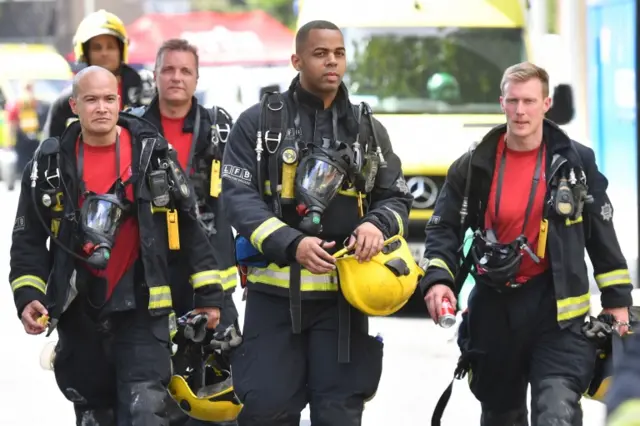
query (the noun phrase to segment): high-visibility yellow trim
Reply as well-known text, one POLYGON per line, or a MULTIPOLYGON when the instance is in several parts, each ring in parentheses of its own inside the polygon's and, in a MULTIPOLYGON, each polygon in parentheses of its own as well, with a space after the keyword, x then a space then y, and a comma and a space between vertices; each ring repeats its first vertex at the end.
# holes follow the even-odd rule
POLYGON ((177 333, 177 321, 175 311, 172 310, 169 315, 168 318, 168 325, 170 337, 171 342, 177 333))
POLYGON ((237 269, 235 266, 224 270, 212 270, 204 271, 191 275, 190 280, 193 289, 197 289, 207 285, 221 285, 224 291, 235 287, 237 280, 237 269))
POLYGON ((346 189, 342 189, 338 190, 338 194, 344 196, 353 197, 357 197, 359 196, 358 191, 354 188, 350 188, 346 189))
POLYGON ((568 320, 582 316, 589 312, 590 308, 590 293, 585 294, 585 295, 563 299, 557 301, 557 319, 559 322, 568 320))
POLYGON ((599 290, 610 286, 617 285, 626 285, 631 284, 631 280, 630 275, 628 269, 620 269, 596 275, 595 274, 595 279, 597 283, 599 290))
POLYGON ((640 426, 640 398, 632 399, 624 402, 619 406, 610 414, 607 422, 607 426, 640 426))
POLYGON ((266 220, 254 230, 250 237, 250 240, 253 246, 262 253, 262 245, 265 240, 272 234, 279 229, 286 226, 286 224, 275 217, 266 220))
POLYGON ((11 288, 13 292, 21 288, 29 286, 34 288, 38 290, 43 293, 47 292, 46 291, 46 285, 44 281, 40 278, 34 275, 25 275, 17 278, 11 282, 11 288))
MULTIPOLYGON (((337 193, 344 196, 353 197, 358 197, 358 193, 355 188, 351 188, 347 189, 340 189, 337 193)), ((264 195, 270 196, 272 195, 271 190, 271 184, 270 180, 266 180, 265 179, 263 188, 264 192, 264 195)), ((280 192, 282 191, 282 185, 277 185, 277 191, 280 192)))
POLYGON ((389 207, 385 206, 388 210, 392 212, 398 224, 398 233, 397 235, 403 236, 404 234, 404 226, 403 221, 400 215, 389 207))
MULTIPOLYGON (((269 264, 266 268, 248 267, 247 280, 254 283, 259 283, 273 286, 281 288, 289 288, 290 282, 290 268, 287 266, 283 267, 279 267, 274 264, 269 264)), ((326 274, 314 274, 302 268, 301 275, 301 291, 338 291, 338 277, 336 271, 326 274)))
POLYGON ((159 286, 155 287, 149 287, 149 302, 148 309, 150 310, 157 309, 172 308, 172 303, 171 290, 169 286, 159 286))
POLYGON ((218 271, 220 279, 220 283, 224 291, 229 290, 236 287, 238 280, 238 271, 236 265, 225 270, 218 271))
POLYGON ((572 220, 568 218, 566 218, 565 222, 565 226, 572 226, 570 225, 578 224, 583 222, 583 218, 581 214, 576 220, 572 220))
POLYGON ((438 258, 434 258, 429 260, 428 259, 428 264, 427 269, 431 267, 435 267, 443 269, 445 269, 452 278, 456 278, 444 260, 438 258))

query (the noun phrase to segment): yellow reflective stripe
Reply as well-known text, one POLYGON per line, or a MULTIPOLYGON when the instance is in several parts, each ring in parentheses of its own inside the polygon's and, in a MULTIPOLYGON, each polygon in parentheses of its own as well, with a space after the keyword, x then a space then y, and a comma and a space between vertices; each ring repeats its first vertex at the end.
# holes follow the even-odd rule
POLYGON ((275 217, 271 217, 273 218, 268 219, 258 226, 250 236, 250 240, 253 246, 262 253, 262 245, 265 240, 273 233, 279 229, 287 225, 275 217))
POLYGON ((177 333, 177 321, 175 311, 172 310, 168 316, 169 324, 168 324, 170 336, 170 340, 174 340, 173 339, 177 333))
POLYGON ((20 288, 28 286, 36 289, 44 293, 46 292, 46 285, 44 281, 40 278, 34 275, 25 275, 15 279, 15 280, 11 282, 11 288, 13 292, 20 288))
POLYGON ((566 218, 565 222, 565 226, 569 226, 583 222, 583 218, 581 214, 576 220, 572 220, 568 218, 566 218))
MULTIPOLYGON (((355 188, 351 188, 347 189, 340 189, 337 193, 344 196, 353 197, 357 197, 358 193, 355 188)), ((263 188, 264 192, 264 195, 268 195, 268 196, 272 195, 271 190, 271 185, 270 180, 266 180, 265 179, 263 188)), ((276 186, 279 193, 282 189, 282 185, 280 184, 276 186)))
POLYGON ((619 406, 610 414, 607 422, 607 426, 640 426, 640 399, 632 399, 624 402, 619 406))
POLYGON ((585 295, 563 299, 557 301, 557 321, 564 321, 579 317, 589 312, 590 308, 590 293, 585 294, 585 295))
POLYGON ((220 284, 219 279, 219 275, 218 271, 212 270, 205 270, 190 276, 190 282, 194 290, 202 287, 208 285, 216 284, 220 284))
POLYGON ((399 214, 390 208, 386 206, 384 207, 388 209, 388 210, 392 212, 398 224, 398 233, 397 235, 403 236, 404 234, 404 227, 402 219, 399 214))
POLYGON ((631 284, 631 280, 630 275, 628 269, 620 269, 597 275, 595 277, 597 284, 600 289, 614 285, 622 285, 631 284))
POLYGON ((220 280, 220 284, 221 284, 224 291, 229 290, 236 287, 238 278, 238 273, 237 268, 234 266, 224 270, 219 271, 220 280))
MULTIPOLYGON (((279 267, 271 263, 267 268, 248 267, 248 273, 247 280, 256 283, 260 283, 282 288, 289 288, 290 282, 290 267, 279 267)), ((301 272, 301 291, 338 291, 338 277, 336 272, 325 274, 314 274, 304 269, 301 272)))
POLYGON ((358 193, 356 189, 354 188, 351 188, 347 189, 340 189, 338 192, 338 194, 345 196, 352 197, 358 197, 358 193))
POLYGON ((172 303, 171 290, 169 286, 159 286, 155 287, 149 287, 149 304, 148 306, 149 310, 155 309, 172 308, 172 303))
POLYGON ((193 288, 196 289, 208 285, 213 285, 218 284, 222 286, 223 290, 234 288, 237 282, 237 270, 235 266, 224 270, 212 270, 204 271, 194 274, 190 278, 190 282, 193 288))
POLYGON ((431 267, 435 267, 439 268, 444 269, 449 273, 452 278, 455 278, 454 274, 453 274, 448 266, 444 260, 438 258, 435 258, 428 260, 428 264, 427 269, 431 267))
POLYGON ((152 214, 158 213, 162 212, 165 213, 170 210, 166 207, 157 207, 155 206, 151 203, 150 205, 152 214))

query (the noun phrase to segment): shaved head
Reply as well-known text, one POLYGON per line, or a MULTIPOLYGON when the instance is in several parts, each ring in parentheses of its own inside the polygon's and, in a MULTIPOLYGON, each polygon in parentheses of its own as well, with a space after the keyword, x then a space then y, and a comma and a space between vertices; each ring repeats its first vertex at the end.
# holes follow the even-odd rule
POLYGON ((73 113, 77 115, 81 124, 83 137, 94 137, 98 135, 109 135, 113 133, 117 123, 120 107, 119 84, 115 75, 108 70, 98 66, 90 66, 80 71, 74 78, 72 85, 72 92, 69 103, 73 113))
POLYGON ((106 69, 98 66, 88 66, 77 73, 74 77, 72 84, 72 92, 71 96, 74 100, 78 98, 84 80, 87 78, 100 80, 102 83, 106 83, 110 80, 117 89, 118 82, 117 79, 113 73, 106 69))

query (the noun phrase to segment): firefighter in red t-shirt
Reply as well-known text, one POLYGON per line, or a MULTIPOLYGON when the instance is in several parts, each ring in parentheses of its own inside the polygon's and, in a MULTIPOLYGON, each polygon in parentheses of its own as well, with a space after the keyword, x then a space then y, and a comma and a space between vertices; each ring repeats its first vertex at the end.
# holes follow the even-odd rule
POLYGON ((23 176, 10 254, 10 279, 16 306, 26 332, 34 335, 57 328, 59 339, 52 364, 59 387, 66 398, 74 404, 77 424, 147 426, 168 425, 166 388, 171 376, 171 337, 176 325, 172 304, 168 259, 170 251, 182 250, 190 276, 188 285, 193 288, 194 307, 207 314, 209 328, 215 328, 223 302, 223 290, 217 278, 214 259, 206 236, 195 217, 196 203, 174 151, 153 125, 135 116, 118 112, 120 99, 115 76, 103 67, 91 66, 79 72, 74 79, 70 106, 80 121, 71 124, 61 139, 50 138, 43 141, 23 176), (50 251, 46 243, 51 238, 50 251))
POLYGON ((508 123, 491 130, 476 147, 453 163, 426 230, 426 246, 422 265, 426 272, 420 284, 431 318, 438 320, 444 298, 456 305, 455 294, 470 271, 476 281, 459 329, 458 342, 462 353, 457 376, 470 370, 470 388, 482 406, 481 425, 528 426, 526 398, 527 388, 531 384, 531 425, 582 425, 582 411, 578 402, 594 374, 595 345, 583 335, 581 328, 590 309, 590 286, 584 259, 585 248, 593 264, 604 310, 616 318, 618 332, 626 333, 632 286, 627 265, 617 240, 612 221, 613 209, 606 192, 608 180, 598 171, 593 150, 572 140, 554 123, 544 118, 550 108, 549 77, 546 71, 530 63, 521 63, 508 68, 502 77, 500 102, 508 123), (476 233, 468 255, 460 260, 462 237, 469 227, 476 233))
MULTIPOLYGON (((144 118, 156 126, 177 152, 179 162, 189 176, 198 200, 198 220, 208 236, 217 263, 216 270, 219 281, 225 291, 225 305, 221 312, 221 319, 218 331, 223 332, 233 325, 237 326, 238 314, 232 298, 238 280, 235 257, 234 238, 232 228, 224 214, 220 198, 220 165, 232 124, 231 116, 221 107, 206 108, 198 103, 194 95, 198 79, 198 54, 196 48, 183 39, 169 39, 158 49, 155 72, 157 92, 147 108, 131 111, 137 114, 142 113, 144 118)), ((182 316, 193 309, 193 292, 187 285, 189 275, 184 257, 186 253, 174 252, 169 260, 174 305, 178 316, 182 316)), ((226 425, 230 425, 238 411, 227 409, 228 401, 220 401, 198 388, 184 389, 171 395, 179 402, 185 400, 189 401, 190 393, 197 394, 202 403, 209 407, 201 420, 224 420, 226 425)), ((214 383, 206 382, 200 387, 211 389, 214 383)), ((196 426, 195 420, 191 420, 187 425, 196 426)), ((226 377, 219 375, 214 380, 219 381, 226 377)), ((183 408, 192 405, 192 404, 179 404, 183 408)), ((220 392, 221 386, 216 386, 216 393, 220 392)))

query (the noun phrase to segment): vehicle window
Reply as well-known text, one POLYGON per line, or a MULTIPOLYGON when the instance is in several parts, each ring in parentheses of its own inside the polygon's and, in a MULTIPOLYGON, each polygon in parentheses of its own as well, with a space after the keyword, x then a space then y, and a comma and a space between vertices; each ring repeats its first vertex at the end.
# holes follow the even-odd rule
POLYGON ((507 67, 523 60, 525 51, 521 29, 485 28, 386 28, 374 29, 348 28, 343 30, 348 58, 348 66, 345 81, 352 95, 369 103, 375 111, 385 113, 500 113, 499 101, 501 76, 507 67))

